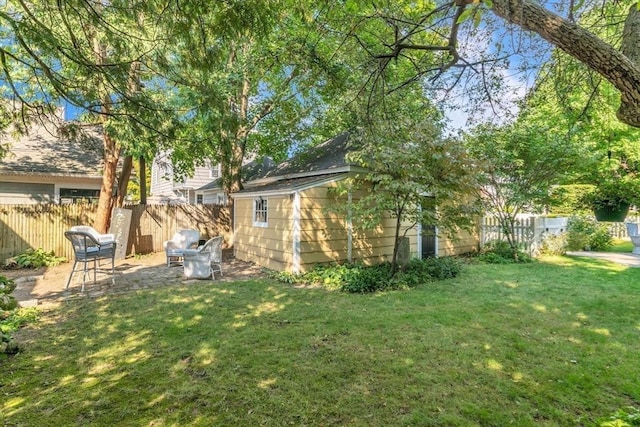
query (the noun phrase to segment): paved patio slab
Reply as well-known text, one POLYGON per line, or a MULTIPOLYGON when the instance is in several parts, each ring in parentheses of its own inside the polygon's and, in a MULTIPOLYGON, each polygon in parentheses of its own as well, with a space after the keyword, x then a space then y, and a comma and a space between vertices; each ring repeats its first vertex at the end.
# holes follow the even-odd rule
MULTIPOLYGON (((93 282, 93 272, 87 279, 84 292, 81 292, 82 272, 75 272, 69 288, 65 289, 73 262, 68 262, 55 267, 35 270, 0 270, 0 274, 15 280, 17 287, 13 294, 22 307, 56 304, 67 299, 83 297, 97 298, 106 295, 118 294, 165 286, 208 282, 212 283, 245 280, 266 276, 264 270, 255 264, 238 260, 234 258, 231 250, 224 250, 223 255, 223 276, 216 274, 215 280, 209 279, 186 279, 182 265, 167 266, 164 252, 128 258, 124 260, 116 261, 115 272, 115 284, 112 284, 111 275, 98 271, 96 283, 93 282)), ((103 266, 111 266, 107 261, 103 266)))

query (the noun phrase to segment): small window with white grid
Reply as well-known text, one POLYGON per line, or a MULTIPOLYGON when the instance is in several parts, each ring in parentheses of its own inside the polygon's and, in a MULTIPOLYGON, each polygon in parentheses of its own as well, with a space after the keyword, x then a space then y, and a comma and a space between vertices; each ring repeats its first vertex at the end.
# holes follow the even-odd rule
POLYGON ((254 199, 254 206, 253 225, 260 227, 267 227, 268 219, 268 200, 261 197, 254 199))

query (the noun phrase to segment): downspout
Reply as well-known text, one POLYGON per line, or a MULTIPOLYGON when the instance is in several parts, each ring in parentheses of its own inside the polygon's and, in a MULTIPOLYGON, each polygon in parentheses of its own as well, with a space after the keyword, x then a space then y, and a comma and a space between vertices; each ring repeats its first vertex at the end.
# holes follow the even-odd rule
POLYGON ((301 231, 300 227, 301 215, 301 207, 300 192, 296 190, 293 194, 292 227, 292 273, 296 274, 300 273, 301 260, 300 257, 300 245, 301 231))
POLYGON ((236 230, 237 219, 236 214, 236 200, 232 200, 231 206, 232 212, 232 213, 231 236, 229 244, 234 248, 234 257, 238 256, 237 255, 237 246, 235 242, 236 230))

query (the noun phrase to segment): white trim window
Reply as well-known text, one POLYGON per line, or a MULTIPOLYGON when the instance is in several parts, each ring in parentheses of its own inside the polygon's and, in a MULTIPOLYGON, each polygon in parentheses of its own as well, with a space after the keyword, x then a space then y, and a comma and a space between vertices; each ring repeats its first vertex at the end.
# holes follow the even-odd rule
POLYGON ((216 178, 220 177, 220 164, 218 164, 209 168, 209 177, 212 178, 216 178))
POLYGON ((202 205, 204 202, 204 195, 201 193, 197 194, 196 195, 196 204, 198 205, 202 205))
POLYGON ((259 227, 268 227, 268 199, 262 198, 264 197, 254 198, 253 208, 253 225, 259 227))

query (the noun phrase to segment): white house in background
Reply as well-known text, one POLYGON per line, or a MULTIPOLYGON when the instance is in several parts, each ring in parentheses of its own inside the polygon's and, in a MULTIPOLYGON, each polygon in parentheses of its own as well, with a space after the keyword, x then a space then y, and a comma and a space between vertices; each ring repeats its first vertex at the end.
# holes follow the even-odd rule
MULTIPOLYGON (((148 204, 213 204, 226 205, 228 200, 222 187, 221 170, 221 163, 214 164, 207 159, 204 165, 195 166, 193 175, 182 180, 176 180, 169 153, 163 152, 154 158, 151 170, 151 195, 148 199, 148 204)), ((245 164, 242 169, 243 182, 255 179, 263 174, 276 164, 270 158, 265 157, 262 161, 251 160, 253 156, 245 160, 245 164)))
MULTIPOLYGON (((225 205, 229 202, 222 186, 222 178, 219 177, 196 190, 196 199, 202 201, 199 203, 225 205)), ((243 166, 241 171, 242 177, 242 182, 251 187, 253 181, 263 177, 268 171, 277 165, 270 157, 264 157, 263 159, 250 161, 243 166)))
POLYGON ((204 201, 202 194, 196 194, 196 190, 216 179, 220 177, 221 171, 220 164, 213 164, 207 160, 204 165, 200 166, 196 165, 192 176, 179 180, 175 178, 174 172, 169 153, 164 152, 155 157, 151 169, 151 187, 150 191, 151 195, 148 199, 148 204, 179 204, 183 203, 190 204, 213 203, 204 201))
POLYGON ((42 125, 32 127, 28 134, 16 139, 4 136, 0 141, 1 145, 8 145, 8 152, 0 161, 0 205, 12 204, 67 203, 74 203, 81 200, 97 201, 102 183, 103 160, 101 128, 97 126, 83 128, 83 137, 69 138, 60 134, 53 124, 46 127, 42 125))

